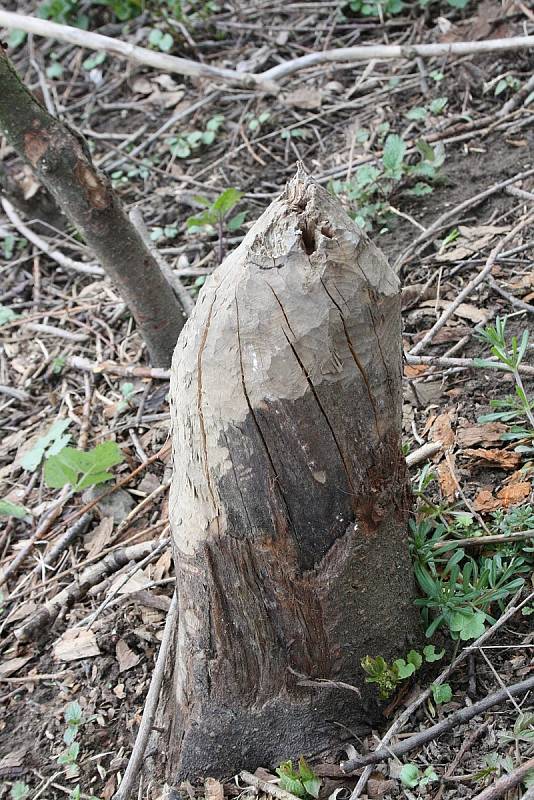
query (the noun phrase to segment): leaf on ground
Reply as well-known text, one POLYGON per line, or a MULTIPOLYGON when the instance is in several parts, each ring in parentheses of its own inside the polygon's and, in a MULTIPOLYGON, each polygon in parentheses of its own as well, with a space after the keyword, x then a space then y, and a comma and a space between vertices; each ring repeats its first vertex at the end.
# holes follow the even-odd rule
POLYGON ((470 425, 456 429, 457 442, 460 447, 473 447, 473 445, 481 444, 485 446, 497 444, 501 441, 501 435, 507 430, 507 426, 499 422, 470 425))
POLYGON ((436 256, 436 260, 443 262, 459 261, 471 257, 487 247, 492 240, 498 235, 509 232, 510 228, 508 227, 490 225, 466 226, 458 226, 460 235, 455 242, 455 247, 446 250, 436 256))
POLYGON ((116 646, 116 655, 119 666, 119 673, 125 672, 138 664, 140 660, 140 656, 133 651, 123 639, 118 639, 116 646))
POLYGON ((90 558, 97 555, 106 547, 110 540, 114 525, 114 521, 112 516, 105 516, 93 530, 84 537, 84 545, 87 551, 87 557, 90 558))
POLYGON ((414 378, 418 377, 427 373, 431 366, 423 364, 419 365, 414 365, 406 364, 404 367, 404 374, 406 378, 414 378))
POLYGON ((68 662, 100 655, 100 650, 97 643, 95 631, 84 629, 68 629, 54 645, 54 657, 59 660, 68 662))
POLYGON ((487 449, 483 448, 477 449, 470 449, 468 448, 463 451, 463 455, 470 456, 485 465, 494 465, 504 469, 516 469, 520 462, 521 456, 517 453, 501 449, 487 449))

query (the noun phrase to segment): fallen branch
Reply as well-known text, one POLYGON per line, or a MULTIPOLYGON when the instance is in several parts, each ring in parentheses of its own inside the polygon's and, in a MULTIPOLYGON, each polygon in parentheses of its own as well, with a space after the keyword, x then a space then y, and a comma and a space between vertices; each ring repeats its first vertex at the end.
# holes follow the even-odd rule
MULTIPOLYGON (((477 795, 473 800, 496 800, 523 781, 529 771, 534 769, 534 758, 531 758, 518 767, 510 773, 504 775, 487 788, 477 795)), ((528 796, 523 795, 523 800, 528 796)))
POLYGON ((277 85, 259 75, 215 67, 155 51, 96 33, 34 17, 0 10, 0 26, 9 29, 16 29, 75 45, 82 48, 106 52, 129 60, 135 63, 152 67, 159 71, 179 74, 191 77, 211 79, 247 88, 260 89, 276 94, 279 90, 277 85))
POLYGON ((438 549, 446 545, 453 544, 458 547, 475 546, 508 542, 518 541, 530 538, 534 538, 534 529, 510 534, 499 534, 470 537, 459 539, 440 540, 434 544, 433 548, 438 549))
POLYGON ((512 697, 522 695, 534 688, 534 676, 491 694, 476 703, 460 709, 434 725, 406 739, 394 746, 380 747, 371 753, 353 758, 340 766, 347 772, 349 763, 351 770, 383 761, 393 757, 397 758, 437 738, 447 731, 465 722, 512 697))
POLYGON ((426 443, 416 450, 406 456, 406 463, 409 468, 420 463, 431 457, 441 450, 443 446, 442 441, 432 442, 426 443))
MULTIPOLYGON (((480 367, 475 359, 468 358, 439 356, 421 356, 410 353, 405 353, 404 356, 406 363, 416 365, 422 365, 437 366, 449 368, 492 369, 510 373, 510 370, 499 362, 495 360, 495 367, 480 367)), ((534 367, 529 365, 521 364, 518 371, 522 374, 529 376, 534 376, 534 367)))
POLYGON ((445 324, 455 311, 474 290, 489 274, 505 245, 515 237, 521 230, 534 221, 534 212, 533 212, 520 221, 507 235, 503 237, 493 249, 490 254, 483 269, 472 279, 442 313, 436 322, 432 327, 415 346, 410 352, 411 355, 417 355, 434 337, 445 324))
POLYGON ((129 546, 112 552, 99 562, 87 568, 83 573, 51 599, 42 607, 38 609, 34 616, 20 628, 14 632, 16 637, 20 642, 26 642, 32 640, 38 631, 52 626, 61 612, 69 608, 84 596, 91 587, 97 584, 105 577, 121 569, 131 561, 138 561, 153 553, 161 543, 155 540, 129 546))
POLYGON ((306 68, 324 63, 339 62, 353 62, 370 61, 374 59, 406 59, 457 56, 530 48, 534 46, 534 36, 526 36, 489 40, 448 43, 439 43, 406 45, 390 45, 358 46, 347 48, 339 48, 308 54, 276 66, 262 73, 261 77, 265 80, 277 81, 282 78, 306 68))
POLYGON ((67 363, 70 367, 97 375, 103 373, 111 374, 123 377, 130 377, 149 378, 157 380, 164 380, 168 381, 170 378, 170 370, 161 368, 157 368, 141 367, 133 365, 122 365, 107 361, 94 364, 85 358, 77 356, 67 357, 67 363))
POLYGON ((121 783, 112 800, 128 800, 131 794, 136 779, 142 766, 144 755, 152 729, 157 708, 165 671, 165 667, 171 644, 175 638, 175 630, 178 618, 178 605, 177 596, 175 591, 167 616, 163 636, 146 699, 142 718, 133 750, 121 783))
POLYGON ((20 234, 64 269, 81 273, 100 276, 104 276, 104 270, 95 265, 87 264, 72 259, 55 249, 46 241, 27 226, 18 215, 10 201, 3 196, 0 201, 3 209, 11 223, 20 234))
POLYGON ((212 66, 162 53, 99 34, 25 15, 0 10, 0 25, 8 29, 16 29, 98 51, 103 51, 117 56, 126 58, 135 63, 150 66, 158 70, 193 77, 216 80, 229 84, 276 94, 281 90, 276 81, 318 64, 346 62, 366 62, 375 59, 404 59, 455 56, 526 49, 534 47, 534 36, 522 36, 500 39, 446 43, 419 44, 406 46, 390 45, 364 46, 332 49, 306 55, 280 64, 262 73, 251 73, 212 66))

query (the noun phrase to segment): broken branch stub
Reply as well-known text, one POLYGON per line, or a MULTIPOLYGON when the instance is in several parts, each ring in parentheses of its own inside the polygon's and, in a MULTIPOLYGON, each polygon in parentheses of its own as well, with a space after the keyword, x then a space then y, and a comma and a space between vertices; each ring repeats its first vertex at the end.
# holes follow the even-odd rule
POLYGON ((272 203, 237 248, 208 280, 177 344, 171 374, 175 465, 170 507, 179 600, 179 627, 174 665, 174 696, 165 710, 169 778, 228 775, 246 765, 248 769, 321 750, 340 741, 343 730, 336 723, 361 731, 377 720, 378 707, 359 665, 365 655, 399 656, 418 629, 406 528, 410 503, 405 463, 401 450, 401 342, 399 282, 380 251, 361 233, 336 200, 299 170, 281 197, 272 203), (331 684, 313 683, 317 678, 356 684, 362 698, 331 684))

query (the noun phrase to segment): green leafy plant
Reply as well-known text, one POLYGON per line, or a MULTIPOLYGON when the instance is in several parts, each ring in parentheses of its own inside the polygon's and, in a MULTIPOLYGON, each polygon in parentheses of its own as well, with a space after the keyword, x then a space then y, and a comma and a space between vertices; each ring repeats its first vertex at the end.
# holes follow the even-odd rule
POLYGON ((111 467, 121 463, 124 457, 118 445, 112 441, 103 443, 88 451, 77 450, 71 447, 65 447, 56 454, 48 456, 45 463, 44 476, 46 485, 51 488, 60 488, 69 484, 75 492, 79 492, 91 486, 97 485, 112 479, 113 475, 108 471, 111 467))
MULTIPOLYGON (((404 0, 349 0, 348 6, 352 12, 364 16, 379 17, 379 18, 397 15, 405 11, 409 11, 411 6, 416 4, 409 3, 404 0)), ((453 8, 462 9, 467 6, 469 0, 446 0, 447 5, 453 8)), ((422 9, 430 5, 434 0, 417 0, 417 5, 422 9)))
POLYGON ((361 666, 367 675, 365 682, 377 685, 378 692, 381 699, 387 699, 396 689, 398 685, 415 673, 422 665, 424 658, 428 663, 432 663, 442 658, 446 651, 436 653, 434 645, 429 645, 424 648, 423 655, 412 649, 407 655, 405 659, 397 659, 390 665, 382 656, 372 657, 367 655, 361 662, 361 666))
POLYGON ((82 66, 85 70, 89 71, 95 68, 100 65, 106 60, 107 56, 106 52, 101 51, 93 54, 87 58, 82 62, 82 66))
POLYGON ((172 35, 169 33, 163 33, 159 28, 154 28, 149 32, 148 42, 151 47, 158 49, 164 52, 168 52, 172 49, 174 42, 172 35))
POLYGON ((30 514, 29 513, 28 509, 21 505, 12 502, 6 499, 0 499, 0 516, 8 516, 14 517, 18 519, 22 519, 30 514))
POLYGON ((6 306, 0 305, 0 326, 10 322, 16 319, 19 315, 10 308, 6 306))
POLYGON ((197 202, 204 206, 204 211, 188 218, 185 223, 190 232, 205 230, 211 233, 216 232, 218 236, 219 250, 219 261, 222 261, 224 254, 224 239, 225 229, 230 232, 237 230, 245 221, 247 210, 232 215, 233 211, 243 196, 241 192, 235 188, 229 188, 224 191, 212 202, 206 198, 201 196, 196 197, 197 202))
POLYGON ((446 157, 443 146, 440 142, 434 148, 423 140, 418 140, 416 144, 419 160, 415 163, 408 163, 406 159, 406 145, 402 138, 396 134, 388 134, 384 143, 382 159, 377 165, 365 164, 358 168, 353 178, 349 181, 334 181, 329 185, 333 193, 345 196, 350 205, 356 206, 351 214, 359 226, 364 230, 372 229, 373 224, 386 216, 390 207, 390 199, 394 193, 404 193, 415 196, 422 196, 433 191, 431 183, 440 178, 440 169, 446 157))
POLYGON ((302 756, 298 763, 298 769, 294 768, 291 760, 282 763, 275 771, 280 778, 280 785, 282 789, 291 793, 300 798, 308 798, 306 797, 318 798, 319 792, 321 785, 321 781, 315 774, 302 756))
POLYGON ((452 698, 452 689, 448 683, 436 684, 438 683, 432 683, 431 686, 433 698, 436 704, 441 704, 449 702, 452 698))
POLYGON ((22 781, 16 781, 11 788, 10 794, 11 800, 26 800, 26 798, 29 798, 30 792, 30 788, 27 784, 22 781))
POLYGON ((211 145, 215 139, 218 132, 224 122, 224 115, 216 115, 207 121, 204 131, 196 130, 172 137, 167 140, 173 156, 182 159, 188 158, 192 153, 203 145, 206 146, 211 145))
POLYGON ((255 132, 261 128, 263 124, 269 120, 271 116, 270 112, 264 111, 257 116, 251 115, 249 116, 247 126, 250 131, 255 132))
MULTIPOLYGON (((487 623, 492 624, 505 603, 524 583, 525 577, 532 568, 532 549, 524 542, 516 542, 493 546, 493 555, 472 556, 455 544, 454 537, 478 537, 482 540, 487 531, 469 514, 438 510, 439 520, 429 515, 410 523, 410 549, 414 563, 414 572, 423 596, 415 601, 421 610, 428 638, 441 627, 447 628, 453 640, 469 641, 482 634, 487 623)), ((487 528, 490 532, 509 533, 525 529, 525 524, 534 523, 532 508, 526 506, 506 512, 494 512, 487 528)))
POLYGON ((438 780, 437 774, 432 766, 427 767, 423 772, 413 763, 409 763, 402 766, 399 776, 402 784, 409 788, 423 787, 438 780))
POLYGON ((33 447, 23 455, 20 461, 21 466, 28 471, 33 472, 37 469, 45 455, 49 457, 57 454, 68 444, 71 438, 70 434, 64 434, 70 424, 70 420, 66 419, 61 419, 55 421, 46 434, 39 438, 33 447))
POLYGON ((529 332, 525 329, 520 338, 513 336, 509 342, 506 336, 506 318, 496 317, 494 325, 489 325, 478 335, 490 347, 490 351, 495 360, 481 359, 477 357, 474 361, 476 366, 487 368, 503 368, 512 374, 515 385, 515 396, 508 396, 502 399, 491 400, 490 405, 496 411, 479 416, 479 423, 498 421, 511 424, 510 431, 503 435, 502 439, 511 441, 521 439, 529 439, 529 444, 520 444, 515 448, 516 452, 532 454, 534 450, 533 442, 534 436, 534 401, 527 396, 519 370, 529 343, 529 332))

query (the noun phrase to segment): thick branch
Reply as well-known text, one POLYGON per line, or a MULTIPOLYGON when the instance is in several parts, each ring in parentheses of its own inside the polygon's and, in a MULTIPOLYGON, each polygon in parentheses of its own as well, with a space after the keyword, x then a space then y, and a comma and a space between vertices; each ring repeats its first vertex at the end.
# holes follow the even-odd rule
POLYGON ((48 189, 64 212, 83 235, 107 273, 116 284, 134 316, 149 350, 152 362, 159 367, 169 364, 176 341, 185 319, 182 309, 154 259, 125 213, 107 178, 94 167, 84 140, 81 136, 49 114, 22 83, 6 55, 0 49, 0 128, 10 145, 28 162, 43 185, 48 189))

